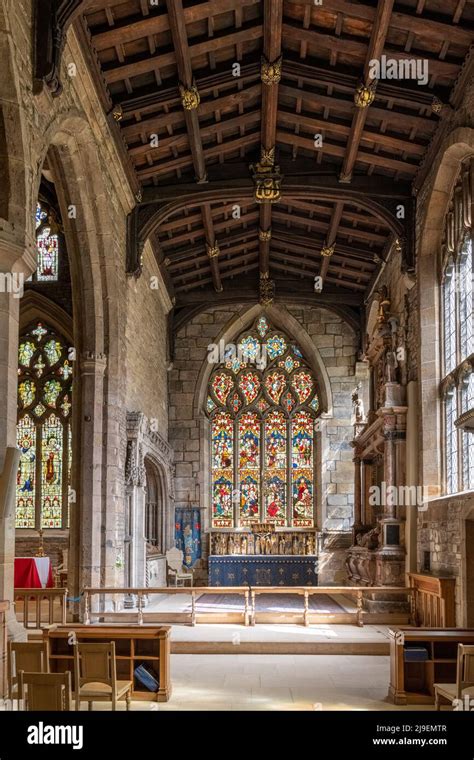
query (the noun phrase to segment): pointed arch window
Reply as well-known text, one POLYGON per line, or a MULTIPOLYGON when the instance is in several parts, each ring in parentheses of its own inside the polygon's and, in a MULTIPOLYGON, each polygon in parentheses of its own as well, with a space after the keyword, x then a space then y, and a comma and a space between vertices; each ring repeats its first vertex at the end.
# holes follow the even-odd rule
POLYGON ((235 345, 226 347, 224 359, 211 373, 205 410, 211 422, 211 480, 212 528, 226 528, 250 525, 254 522, 272 522, 277 526, 314 527, 315 453, 315 419, 320 411, 316 381, 299 347, 282 332, 274 329, 263 314, 250 330, 242 334, 235 345))
POLYGON ((37 529, 64 528, 69 525, 69 488, 72 456, 71 441, 72 380, 73 370, 68 347, 63 338, 47 325, 37 321, 21 336, 19 344, 17 445, 21 452, 16 487, 16 527, 37 529))
POLYGON ((462 165, 454 190, 450 207, 447 215, 444 244, 444 263, 442 277, 442 303, 443 325, 442 338, 443 354, 442 358, 443 372, 441 391, 444 413, 444 456, 445 490, 447 494, 474 489, 474 403, 474 326, 473 303, 473 240, 471 210, 472 205, 471 190, 474 173, 474 159, 462 165))
POLYGON ((36 228, 37 264, 37 269, 33 276, 33 281, 42 282, 54 282, 58 280, 59 272, 60 239, 59 236, 59 225, 54 211, 50 206, 40 200, 37 205, 35 222, 36 228))

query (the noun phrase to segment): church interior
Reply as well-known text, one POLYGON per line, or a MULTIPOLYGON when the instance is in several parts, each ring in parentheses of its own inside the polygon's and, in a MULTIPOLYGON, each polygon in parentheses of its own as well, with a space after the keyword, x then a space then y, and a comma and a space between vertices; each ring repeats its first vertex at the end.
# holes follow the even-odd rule
POLYGON ((2 710, 205 711, 474 711, 474 348, 473 309, 474 117, 474 2, 465 0, 0 0, 0 697, 2 710))

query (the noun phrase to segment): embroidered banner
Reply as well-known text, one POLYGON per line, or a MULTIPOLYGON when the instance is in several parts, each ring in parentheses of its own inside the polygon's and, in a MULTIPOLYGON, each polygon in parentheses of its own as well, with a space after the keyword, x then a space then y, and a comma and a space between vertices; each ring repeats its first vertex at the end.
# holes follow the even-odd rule
POLYGON ((183 551, 183 564, 191 568, 197 560, 201 558, 201 527, 200 510, 197 508, 176 508, 175 513, 175 539, 176 547, 183 551))

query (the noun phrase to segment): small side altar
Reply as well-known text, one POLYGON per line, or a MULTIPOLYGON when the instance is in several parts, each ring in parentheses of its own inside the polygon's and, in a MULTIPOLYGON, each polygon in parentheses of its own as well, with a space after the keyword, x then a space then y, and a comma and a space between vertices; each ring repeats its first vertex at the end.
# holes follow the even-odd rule
POLYGON ((314 530, 305 530, 277 529, 274 524, 258 523, 249 528, 238 530, 212 532, 210 537, 209 586, 236 586, 249 584, 253 586, 318 586, 316 544, 316 534, 314 530))

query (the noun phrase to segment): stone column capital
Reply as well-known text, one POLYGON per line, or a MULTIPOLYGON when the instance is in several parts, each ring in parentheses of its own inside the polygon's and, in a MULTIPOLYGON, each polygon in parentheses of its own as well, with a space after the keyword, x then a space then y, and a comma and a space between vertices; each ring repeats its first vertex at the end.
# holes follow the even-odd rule
POLYGON ((104 375, 107 364, 107 357, 105 354, 92 352, 84 352, 80 358, 81 376, 94 375, 104 375))
POLYGON ((22 273, 27 279, 36 270, 37 262, 36 241, 28 236, 25 232, 19 233, 13 230, 12 226, 5 222, 0 221, 0 271, 4 273, 10 272, 15 273, 22 273))

